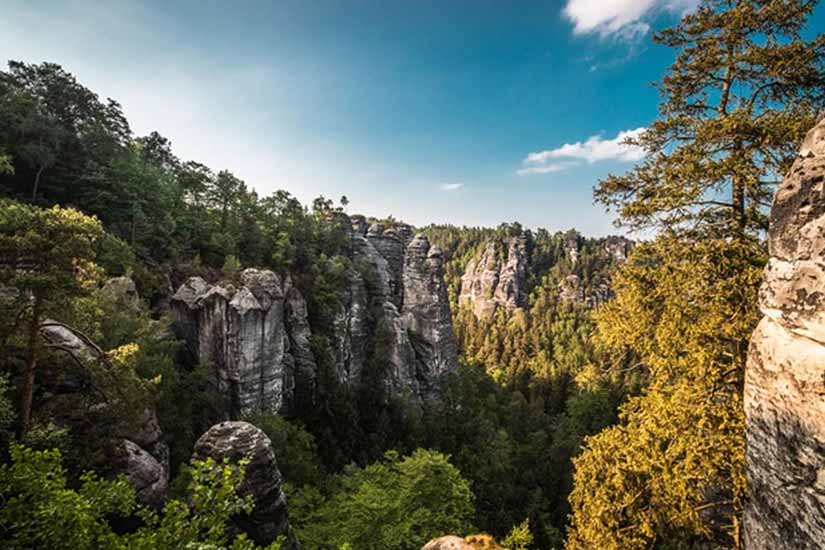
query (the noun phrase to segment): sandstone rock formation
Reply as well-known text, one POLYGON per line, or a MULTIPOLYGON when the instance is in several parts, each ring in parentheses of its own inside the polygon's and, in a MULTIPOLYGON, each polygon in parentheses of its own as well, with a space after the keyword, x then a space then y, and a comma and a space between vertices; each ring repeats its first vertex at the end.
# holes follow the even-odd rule
POLYGON ((468 262, 462 280, 459 304, 470 304, 477 318, 487 317, 494 313, 498 307, 514 309, 524 306, 526 298, 527 250, 527 240, 525 236, 510 237, 506 242, 506 260, 502 259, 499 247, 495 241, 488 242, 480 256, 468 262))
POLYGON ((259 545, 269 545, 280 535, 286 536, 285 550, 293 550, 300 547, 289 523, 286 497, 282 489, 282 480, 270 440, 263 431, 246 422, 223 422, 213 426, 199 438, 195 445, 194 458, 202 460, 210 457, 219 462, 225 459, 235 462, 245 459, 250 460, 246 466, 244 482, 238 490, 240 496, 252 495, 254 506, 252 513, 240 515, 232 519, 232 523, 259 545))
MULTIPOLYGON (((134 488, 139 502, 155 508, 160 508, 166 500, 169 481, 169 449, 163 437, 154 408, 146 408, 123 432, 114 434, 117 441, 113 450, 111 466, 113 474, 123 474, 134 488)), ((40 336, 49 343, 69 356, 75 361, 103 363, 105 368, 111 368, 103 350, 86 336, 67 325, 53 320, 45 320, 40 327, 40 336)), ((133 281, 125 276, 107 280, 101 290, 105 295, 126 307, 138 309, 142 306, 133 281)), ((101 403, 91 408, 97 413, 106 415, 111 404, 101 403)), ((68 391, 77 390, 70 387, 68 391)))
POLYGON ((193 362, 208 366, 219 419, 232 418, 261 409, 278 412, 286 409, 292 398, 296 367, 314 373, 314 361, 308 340, 309 335, 305 304, 298 291, 271 271, 248 269, 241 273, 239 285, 210 285, 200 278, 194 277, 185 282, 173 297, 172 304, 176 319, 175 332, 185 342, 193 362))
MULTIPOLYGON (((330 258, 331 269, 336 262, 345 265, 346 288, 342 292, 331 335, 338 379, 344 383, 358 383, 371 357, 378 356, 386 363, 385 381, 390 393, 406 392, 421 399, 432 395, 439 377, 457 367, 457 354, 446 287, 443 278, 442 253, 421 234, 413 238, 412 228, 401 223, 389 227, 369 223, 361 215, 346 219, 350 242, 344 258, 330 258)), ((217 409, 216 420, 234 419, 256 410, 288 413, 292 410, 296 378, 312 380, 317 368, 309 343, 312 335, 304 299, 291 282, 268 270, 247 269, 240 274, 239 283, 211 285, 196 277, 185 282, 172 299, 176 333, 186 344, 190 363, 209 365, 217 409)))
POLYGON ((751 340, 745 385, 745 407, 747 422, 747 471, 750 495, 744 518, 745 545, 750 550, 811 550, 825 548, 825 118, 810 131, 789 173, 777 191, 772 209, 769 239, 770 257, 760 295, 760 306, 764 315, 751 340))
POLYGON ((379 224, 370 224, 360 215, 351 218, 352 232, 351 260, 354 267, 348 275, 349 289, 336 322, 337 349, 336 354, 339 378, 346 383, 358 381, 371 353, 379 353, 387 363, 386 384, 392 393, 406 392, 420 398, 430 397, 435 389, 437 378, 457 367, 457 353, 446 287, 443 277, 443 258, 437 247, 431 247, 425 235, 413 235, 412 228, 402 223, 388 229, 379 224))
POLYGON ((122 276, 108 279, 104 284, 101 291, 107 297, 129 307, 136 309, 140 306, 140 298, 134 281, 128 277, 122 276))
POLYGON ((166 499, 168 487, 169 477, 168 465, 164 465, 154 456, 139 445, 128 439, 123 439, 121 447, 112 454, 112 464, 115 471, 124 475, 135 491, 137 500, 143 504, 156 508, 161 508, 166 499))
POLYGON ((633 241, 624 237, 612 235, 605 238, 604 241, 604 249, 613 259, 616 263, 621 263, 627 260, 634 246, 633 241))
POLYGON ((432 540, 423 546, 421 550, 475 550, 475 548, 468 543, 462 538, 455 536, 450 535, 444 536, 432 540))

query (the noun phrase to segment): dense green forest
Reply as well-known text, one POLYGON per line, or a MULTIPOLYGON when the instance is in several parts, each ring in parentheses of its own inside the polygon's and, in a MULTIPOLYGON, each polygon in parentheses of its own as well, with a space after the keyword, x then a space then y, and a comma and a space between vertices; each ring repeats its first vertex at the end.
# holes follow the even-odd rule
MULTIPOLYGON (((104 103, 59 66, 11 64, 3 79, 10 133, 3 136, 4 149, 13 161, 3 180, 4 257, 36 261, 41 280, 33 281, 10 264, 5 280, 10 287, 30 290, 39 302, 29 309, 17 301, 8 303, 11 324, 5 329, 5 373, 25 372, 28 353, 37 353, 38 392, 10 426, 30 448, 59 448, 70 475, 91 469, 105 472, 108 459, 102 440, 118 438, 118 423, 127 423, 155 391, 160 423, 169 444, 173 471, 184 475, 194 441, 206 428, 203 381, 198 370, 181 370, 175 360, 176 343, 163 336, 170 322, 162 306, 171 288, 196 273, 211 281, 233 276, 242 266, 260 266, 290 273, 307 299, 316 355, 329 371, 333 308, 344 292, 339 271, 347 241, 341 207, 320 197, 308 209, 283 191, 262 199, 231 174, 175 158, 170 143, 158 134, 133 139, 116 103, 104 103), (57 352, 30 343, 21 327, 38 323, 55 318, 87 335, 121 367, 117 381, 98 369, 72 363, 57 352), (71 418, 90 404, 102 384, 124 396, 119 406, 78 425, 71 418), (125 274, 134 279, 143 303, 126 304, 100 287, 105 278, 125 274), (55 401, 42 394, 70 375, 88 378, 88 384, 55 401), (79 259, 86 263, 83 280, 76 278, 79 259), (56 133, 49 138, 30 129, 56 133)), ((446 452, 476 495, 473 507, 463 516, 467 525, 502 536, 527 517, 540 544, 560 546, 571 481, 570 460, 583 437, 613 422, 620 393, 608 382, 591 381, 580 387, 572 379, 593 362, 588 308, 556 304, 552 287, 574 269, 563 259, 562 234, 531 233, 515 225, 492 230, 432 226, 426 231, 447 250, 447 282, 455 292, 464 260, 484 243, 503 235, 526 234, 531 244, 530 295, 536 322, 529 326, 513 322, 503 313, 484 325, 463 326, 464 312, 456 303, 456 330, 469 351, 459 371, 444 385, 443 400, 415 405, 381 394, 383 390, 367 380, 359 387, 347 387, 322 373, 314 390, 324 406, 299 408, 294 418, 261 417, 254 421, 272 436, 281 468, 292 487, 291 501, 300 539, 317 540, 335 520, 313 512, 317 526, 300 518, 304 499, 336 499, 334 489, 344 466, 377 463, 389 448, 406 455, 421 447, 446 452), (474 339, 482 330, 498 352, 484 361, 473 359, 474 339), (495 346, 496 339, 508 340, 507 346, 495 346)), ((587 244, 578 271, 605 278, 610 266, 588 261, 587 244)), ((336 504, 329 513, 346 515, 336 504)))
POLYGON ((813 2, 776 0, 731 3, 707 2, 655 39, 675 51, 675 62, 660 83, 660 117, 636 140, 649 154, 633 171, 598 182, 594 195, 627 227, 656 234, 619 259, 606 250, 607 240, 506 224, 494 229, 430 225, 421 229, 444 253, 444 270, 460 357, 458 368, 439 383, 438 398, 421 401, 389 392, 379 376, 386 368, 378 338, 357 384, 342 384, 334 372, 336 313, 348 296, 346 273, 352 270, 349 200, 319 197, 307 206, 283 190, 264 197, 229 171, 177 157, 171 142, 158 133, 135 137, 117 101, 101 99, 60 65, 11 62, 0 74, 0 497, 0 540, 5 548, 253 548, 255 543, 225 527, 231 517, 251 511, 252 502, 238 494, 246 464, 191 459, 196 439, 211 426, 205 367, 183 360, 182 345, 173 335, 169 301, 175 289, 194 275, 212 283, 234 280, 245 267, 261 267, 289 277, 305 299, 317 372, 311 385, 298 381, 295 408, 287 418, 264 410, 245 418, 269 435, 285 482, 291 525, 304 548, 417 549, 437 535, 487 533, 507 548, 637 550, 742 547, 739 520, 745 496, 742 385, 748 339, 758 319, 756 295, 765 258, 766 209, 777 175, 786 171, 802 137, 825 105, 825 37, 806 42, 800 34, 813 2), (114 475, 118 443, 148 409, 156 410, 172 475, 168 502, 159 510, 139 504, 129 483, 114 475), (513 238, 524 244, 523 302, 480 317, 462 298, 462 275, 490 248, 503 260, 513 238), (69 329, 96 352, 86 356, 42 336, 44 328, 69 329), (137 296, 119 291, 106 281, 122 276, 134 280, 137 296))

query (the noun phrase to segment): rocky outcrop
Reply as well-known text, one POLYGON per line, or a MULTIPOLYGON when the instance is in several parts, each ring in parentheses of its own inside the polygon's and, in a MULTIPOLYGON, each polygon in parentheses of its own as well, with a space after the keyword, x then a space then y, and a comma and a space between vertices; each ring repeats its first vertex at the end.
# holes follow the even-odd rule
POLYGON ((139 502, 148 506, 159 508, 163 505, 167 496, 169 477, 168 465, 162 464, 156 457, 134 442, 128 439, 124 439, 120 448, 112 454, 112 465, 115 472, 123 474, 134 489, 139 502))
POLYGON ((108 298, 114 300, 123 305, 136 309, 140 307, 140 298, 134 281, 128 277, 122 276, 108 279, 104 284, 101 290, 102 294, 108 298))
POLYGON ((489 241, 479 256, 469 261, 462 276, 461 291, 458 304, 471 306, 476 317, 481 318, 490 316, 500 307, 511 309, 524 307, 526 299, 526 280, 528 259, 527 250, 527 238, 522 236, 508 238, 502 246, 506 246, 506 256, 500 244, 495 241, 489 241))
POLYGON ((612 235, 605 238, 604 241, 604 251, 617 263, 622 263, 627 260, 634 246, 634 242, 624 237, 612 235))
POLYGON ((564 233, 563 238, 563 246, 566 254, 571 264, 574 265, 578 262, 581 243, 581 235, 575 230, 571 229, 564 233))
POLYGON ((315 371, 314 360, 309 345, 309 330, 303 298, 292 285, 271 271, 248 269, 241 273, 238 284, 212 285, 197 277, 191 278, 182 285, 172 299, 176 333, 185 343, 192 362, 208 366, 217 414, 219 419, 235 418, 257 410, 286 411, 292 400, 296 368, 311 374, 315 371))
POLYGON ((431 247, 425 235, 412 236, 412 229, 404 223, 388 228, 378 224, 369 225, 363 217, 353 216, 352 223, 351 269, 348 274, 349 287, 336 322, 336 355, 339 377, 342 381, 352 383, 358 381, 371 355, 378 355, 386 367, 384 375, 387 388, 393 393, 408 393, 420 398, 432 397, 438 378, 457 367, 457 354, 446 287, 443 277, 443 258, 437 247, 431 247))
MULTIPOLYGON (((139 502, 150 507, 160 508, 166 500, 169 482, 169 448, 164 439, 154 407, 150 405, 127 425, 120 428, 113 435, 111 468, 112 474, 123 474, 133 487, 139 502)), ((99 363, 106 369, 112 368, 104 351, 84 334, 63 323, 46 319, 40 326, 40 336, 52 346, 71 357, 73 361, 85 363, 99 363)), ((142 306, 134 282, 124 276, 105 281, 100 293, 122 306, 139 310, 142 306)), ((111 407, 119 405, 115 402, 102 402, 90 407, 94 414, 105 416, 111 413, 111 407)), ((79 387, 70 385, 62 391, 76 392, 79 387)), ((87 422, 93 419, 86 417, 87 422)))
POLYGON ((423 546, 421 550, 475 550, 475 548, 468 543, 463 538, 455 536, 450 535, 444 536, 432 540, 423 546))
POLYGON ((764 316, 752 337, 745 380, 745 405, 747 428, 747 472, 750 494, 744 518, 745 545, 749 550, 811 550, 825 548, 825 118, 809 133, 793 166, 777 191, 773 204, 769 237, 770 257, 760 295, 760 306, 764 316))
POLYGON ((245 533, 255 542, 260 545, 269 545, 282 535, 286 538, 284 550, 293 550, 300 547, 296 539, 289 522, 286 496, 282 489, 283 481, 277 465, 271 442, 264 432, 247 422, 223 422, 213 426, 196 441, 193 457, 201 460, 212 458, 218 462, 228 459, 232 464, 247 458, 244 482, 238 490, 239 497, 251 496, 255 506, 251 513, 238 515, 231 520, 235 528, 245 533))
POLYGON ((448 294, 443 274, 443 253, 437 246, 431 246, 426 236, 420 233, 412 240, 407 248, 404 268, 403 285, 403 316, 416 361, 416 375, 420 394, 431 394, 435 389, 435 381, 456 367, 457 361, 457 349, 453 329, 448 294))
MULTIPOLYGON (((345 283, 333 321, 333 334, 325 334, 332 343, 338 379, 343 383, 358 383, 372 356, 384 365, 382 375, 391 394, 408 393, 421 399, 433 395, 437 379, 457 366, 457 355, 446 288, 443 278, 442 254, 423 235, 412 237, 412 228, 400 223, 390 227, 369 223, 361 215, 346 219, 350 242, 343 256, 329 258, 329 271, 342 270, 345 283)), ((235 419, 255 410, 289 413, 294 408, 296 380, 313 380, 317 367, 310 345, 311 331, 304 299, 286 276, 284 280, 271 271, 248 269, 242 272, 237 283, 212 285, 195 276, 184 283, 172 299, 176 335, 186 343, 189 364, 208 365, 216 409, 215 420, 235 419)))

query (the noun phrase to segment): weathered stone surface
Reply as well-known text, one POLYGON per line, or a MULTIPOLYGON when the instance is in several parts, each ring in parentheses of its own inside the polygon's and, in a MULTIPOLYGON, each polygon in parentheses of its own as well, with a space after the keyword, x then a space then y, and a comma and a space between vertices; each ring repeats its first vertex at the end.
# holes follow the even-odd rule
POLYGON ((457 361, 457 349, 453 329, 447 289, 443 275, 443 253, 438 247, 431 247, 426 235, 419 234, 412 240, 407 249, 404 268, 404 302, 402 312, 410 337, 417 363, 415 374, 418 380, 419 391, 420 395, 429 395, 435 388, 435 383, 445 374, 455 368, 457 361))
POLYGON ((508 238, 506 243, 507 249, 506 260, 502 262, 497 243, 493 241, 488 242, 479 257, 468 262, 463 276, 459 304, 471 304, 476 317, 480 318, 492 315, 499 306, 511 309, 523 307, 526 301, 527 243, 526 236, 508 238))
POLYGON ((104 295, 123 304, 134 308, 138 308, 140 304, 140 298, 134 281, 128 277, 123 276, 108 279, 104 284, 101 291, 104 295))
POLYGON ((463 538, 455 536, 448 535, 430 541, 422 547, 422 550, 475 550, 474 547, 467 543, 463 538))
POLYGON ((296 382, 299 378, 310 388, 314 387, 314 383, 316 376, 316 361, 310 344, 311 332, 306 303, 302 295, 292 284, 291 280, 287 279, 285 283, 285 321, 287 329, 288 342, 287 353, 285 357, 284 400, 283 409, 289 411, 293 410, 296 386, 296 382))
POLYGON ((172 303, 176 318, 175 331, 185 341, 193 361, 210 366, 210 381, 216 397, 215 401, 219 418, 234 418, 256 410, 283 411, 291 402, 296 368, 314 372, 314 360, 310 349, 306 307, 298 291, 289 284, 285 285, 274 272, 247 268, 241 274, 239 287, 211 285, 199 278, 190 278, 175 294, 172 303))
POLYGON ((282 489, 283 480, 278 468, 271 442, 264 432, 248 422, 222 422, 213 426, 199 438, 195 445, 194 458, 203 460, 210 457, 219 462, 225 459, 235 462, 245 459, 249 460, 245 472, 245 480, 237 492, 242 496, 251 495, 254 501, 254 510, 249 514, 242 514, 232 519, 233 524, 260 545, 269 545, 281 534, 287 538, 284 549, 298 549, 299 545, 289 523, 287 501, 282 489))
MULTIPOLYGON (((116 438, 123 438, 113 451, 112 471, 116 474, 123 474, 135 489, 138 501, 143 504, 154 507, 160 507, 166 499, 169 479, 169 447, 163 440, 163 436, 154 407, 145 410, 119 433, 113 434, 116 438)), ((40 335, 48 342, 55 345, 79 361, 88 362, 105 360, 102 350, 83 335, 64 324, 46 319, 40 326, 40 335)), ((97 411, 107 411, 112 403, 100 403, 91 407, 97 411)), ((70 386, 67 391, 77 391, 77 387, 70 386)))
POLYGON ((402 224, 389 228, 374 224, 362 231, 353 231, 351 248, 353 269, 348 273, 349 287, 336 322, 338 378, 349 383, 358 381, 371 353, 379 353, 386 364, 385 381, 391 393, 407 392, 422 399, 432 395, 438 378, 458 365, 447 293, 443 279, 442 260, 437 249, 431 249, 428 240, 422 235, 412 239, 410 227, 402 224), (381 348, 376 351, 379 339, 381 348))
POLYGON ((825 548, 825 301, 822 294, 825 289, 825 124, 824 120, 808 134, 800 154, 776 194, 772 210, 769 242, 771 257, 765 272, 760 297, 760 306, 764 315, 751 340, 745 385, 745 408, 747 420, 747 470, 750 492, 744 523, 746 547, 751 550, 811 550, 825 548))
MULTIPOLYGON (((344 383, 357 383, 371 357, 377 353, 386 366, 385 383, 392 394, 405 392, 423 398, 432 395, 438 378, 457 367, 457 356, 440 252, 422 236, 412 239, 412 228, 402 223, 388 227, 368 223, 361 215, 347 218, 350 243, 344 256, 329 259, 329 270, 344 268, 345 285, 334 317, 331 337, 338 379, 344 383)), ((287 276, 283 284, 273 272, 248 269, 241 274, 239 285, 211 285, 199 278, 191 278, 180 287, 172 301, 176 335, 187 343, 189 362, 209 365, 218 419, 232 419, 258 409, 285 412, 292 410, 297 379, 313 382, 316 366, 310 345, 311 334, 305 301, 287 276)))
POLYGON ((389 297, 396 307, 401 308, 403 301, 403 279, 405 256, 406 240, 399 231, 394 228, 383 230, 382 226, 372 225, 367 232, 367 238, 379 254, 386 260, 388 269, 389 297), (380 228, 378 232, 372 230, 376 227, 380 228))
POLYGON ((123 439, 121 448, 114 452, 112 465, 115 472, 123 474, 135 490, 138 501, 146 505, 156 508, 161 508, 166 499, 169 479, 168 463, 166 466, 156 457, 134 442, 128 439, 123 439))
POLYGON ((634 246, 634 242, 624 237, 612 235, 604 238, 604 249, 613 259, 616 263, 622 263, 627 260, 634 246))
POLYGON ((566 253, 571 264, 575 265, 578 261, 579 256, 581 235, 575 230, 571 229, 566 232, 563 237, 564 242, 563 246, 566 253))

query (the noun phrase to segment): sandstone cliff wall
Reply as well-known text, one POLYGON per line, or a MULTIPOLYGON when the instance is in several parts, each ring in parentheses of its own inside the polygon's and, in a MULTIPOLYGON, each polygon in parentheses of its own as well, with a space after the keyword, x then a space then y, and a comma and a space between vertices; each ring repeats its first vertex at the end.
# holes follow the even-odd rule
MULTIPOLYGON (((432 397, 441 376, 457 367, 457 354, 446 287, 444 282, 442 253, 422 235, 413 236, 412 228, 401 223, 389 228, 369 223, 359 215, 346 222, 352 227, 349 246, 345 254, 347 270, 334 322, 333 334, 326 334, 332 343, 337 375, 341 383, 358 383, 371 356, 385 364, 385 384, 392 394, 408 393, 420 399, 432 397)), ((191 278, 180 287, 172 299, 176 335, 186 343, 190 362, 208 366, 218 419, 233 419, 257 410, 290 413, 297 379, 313 380, 317 366, 309 342, 312 335, 305 300, 288 279, 266 270, 246 269, 235 284, 210 285, 200 278, 191 278)))
POLYGON ((769 240, 770 258, 760 295, 760 306, 764 315, 751 340, 745 385, 745 406, 747 421, 747 471, 750 493, 744 521, 746 547, 750 550, 811 550, 825 548, 825 122, 824 118, 808 135, 793 166, 777 191, 772 210, 769 240))

